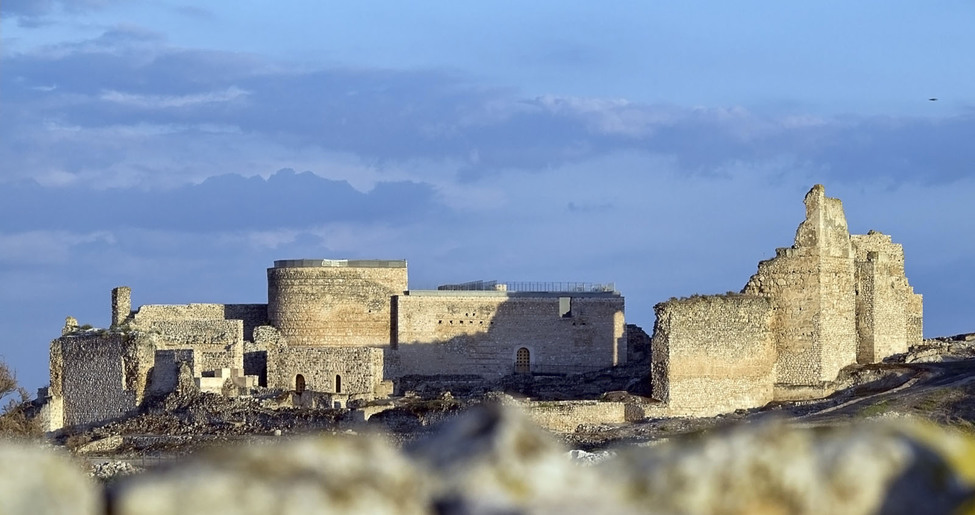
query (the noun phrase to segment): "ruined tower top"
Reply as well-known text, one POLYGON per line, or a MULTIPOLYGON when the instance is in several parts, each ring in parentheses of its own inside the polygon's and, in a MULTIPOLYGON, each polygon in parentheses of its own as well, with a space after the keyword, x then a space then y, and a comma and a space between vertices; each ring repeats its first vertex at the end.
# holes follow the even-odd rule
POLYGON ((836 198, 825 197, 825 188, 820 184, 816 184, 805 196, 806 218, 799 226, 796 233, 794 248, 801 249, 809 249, 811 253, 825 256, 850 257, 851 248, 849 231, 841 200, 836 198))

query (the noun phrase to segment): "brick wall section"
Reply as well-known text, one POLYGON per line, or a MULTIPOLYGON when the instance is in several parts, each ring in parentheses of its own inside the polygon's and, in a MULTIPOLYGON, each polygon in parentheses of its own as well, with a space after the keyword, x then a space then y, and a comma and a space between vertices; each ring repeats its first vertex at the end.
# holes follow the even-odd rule
POLYGON ((653 357, 651 365, 654 397, 670 404, 672 416, 709 416, 738 409, 763 406, 773 399, 774 368, 776 355, 772 329, 772 306, 769 298, 746 295, 726 295, 722 296, 704 296, 670 301, 654 306, 657 319, 652 343, 653 357))
POLYGON ((52 386, 51 395, 63 398, 63 426, 82 425, 114 419, 135 409, 144 397, 153 360, 153 348, 144 339, 118 333, 110 334, 88 334, 65 336, 53 341, 51 356, 52 386))
POLYGON ((268 317, 271 325, 276 326, 293 345, 372 346, 388 344, 391 338, 391 298, 407 290, 407 268, 401 267, 322 266, 318 267, 276 267, 268 269, 268 317))
POLYGON ((474 374, 491 378, 513 373, 516 354, 521 347, 529 350, 532 371, 543 373, 583 372, 612 366, 625 362, 626 352, 622 297, 612 294, 571 296, 571 315, 560 316, 560 294, 537 295, 494 292, 414 292, 397 297, 396 346, 386 372, 393 378, 403 375, 474 374))
POLYGON ((299 373, 304 377, 306 390, 313 392, 371 396, 375 393, 383 379, 383 349, 363 347, 317 347, 277 345, 268 347, 267 362, 268 387, 289 390, 294 390, 296 377, 299 373), (341 392, 336 391, 336 375, 341 378, 341 392))

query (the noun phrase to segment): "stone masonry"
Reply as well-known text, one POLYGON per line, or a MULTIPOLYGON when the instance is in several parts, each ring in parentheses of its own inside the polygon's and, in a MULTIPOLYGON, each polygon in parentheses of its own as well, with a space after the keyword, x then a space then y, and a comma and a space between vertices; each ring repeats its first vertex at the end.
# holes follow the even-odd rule
POLYGON ((795 399, 826 394, 841 368, 856 363, 874 363, 921 343, 922 300, 909 285, 904 274, 903 249, 888 236, 872 231, 866 235, 850 235, 840 199, 826 197, 823 186, 815 185, 805 197, 806 218, 798 227, 793 247, 776 249, 776 256, 761 263, 740 294, 675 300, 656 305, 657 322, 652 343, 652 370, 654 397, 668 403, 672 414, 710 415, 735 407, 758 407, 769 401, 795 399))
POLYGON ((622 296, 613 292, 408 291, 406 262, 401 260, 282 260, 267 270, 268 304, 215 304, 145 305, 132 311, 128 286, 112 290, 112 329, 82 332, 72 320, 51 348, 52 405, 58 405, 51 428, 105 421, 135 409, 146 396, 164 395, 178 388, 185 370, 202 390, 220 392, 224 386, 246 387, 256 385, 294 392, 294 402, 300 405, 344 406, 348 400, 367 400, 392 394, 395 381, 404 376, 476 374, 491 379, 514 373, 578 373, 623 364, 627 356, 622 296), (89 374, 80 374, 87 359, 98 362, 89 374), (124 357, 131 347, 140 349, 136 361, 124 357), (88 405, 104 405, 103 411, 88 405))
MULTIPOLYGON (((509 374, 576 374, 622 365, 629 357, 646 356, 648 349, 628 349, 623 297, 612 288, 552 287, 543 292, 484 281, 447 286, 435 291, 409 290, 405 260, 315 260, 278 260, 267 271, 267 304, 144 305, 132 311, 128 286, 112 290, 112 324, 109 330, 84 330, 69 316, 60 338, 51 342, 51 429, 107 421, 136 409, 147 397, 163 395, 189 384, 210 392, 259 385, 291 392, 297 405, 344 406, 346 401, 387 396, 407 377, 462 376, 493 380, 509 374)), ((791 247, 777 249, 773 258, 763 261, 740 293, 675 299, 655 305, 656 321, 650 347, 652 395, 661 402, 652 414, 706 416, 781 400, 807 398, 827 393, 841 368, 856 363, 874 363, 922 342, 922 301, 904 277, 904 249, 885 234, 850 235, 842 205, 817 184, 805 197, 805 214, 791 247)))

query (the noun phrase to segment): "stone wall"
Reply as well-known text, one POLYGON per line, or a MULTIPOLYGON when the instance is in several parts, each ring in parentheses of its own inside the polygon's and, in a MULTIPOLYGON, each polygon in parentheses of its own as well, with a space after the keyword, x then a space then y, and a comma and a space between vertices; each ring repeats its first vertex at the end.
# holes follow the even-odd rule
POLYGON ((188 304, 184 305, 145 305, 132 315, 129 329, 150 334, 157 350, 192 350, 192 368, 195 376, 200 377, 202 373, 227 368, 244 369, 244 325, 251 325, 251 332, 260 319, 263 305, 188 304), (225 319, 229 315, 247 317, 246 321, 242 319, 225 319))
POLYGON ((722 296, 702 296, 665 302, 655 306, 656 322, 652 344, 653 398, 669 403, 671 416, 710 416, 739 409, 763 406, 773 399, 774 368, 776 353, 772 330, 772 306, 769 298, 747 295, 726 295, 722 296))
POLYGON ((141 403, 146 390, 153 361, 153 349, 151 344, 136 336, 114 333, 102 334, 85 333, 77 335, 62 336, 51 343, 51 396, 62 398, 63 426, 83 425, 110 420, 130 412, 141 403))
POLYGON ((622 424, 628 421, 626 414, 626 405, 620 402, 582 401, 526 401, 518 403, 530 420, 539 426, 554 432, 570 433, 575 431, 581 425, 622 424))
POLYGON ((371 396, 380 389, 383 378, 383 349, 363 347, 333 347, 273 345, 268 348, 267 361, 267 379, 269 387, 290 390, 296 390, 296 378, 300 374, 304 381, 305 389, 310 392, 371 396))
POLYGON ((535 373, 579 373, 613 366, 625 362, 626 352, 622 297, 616 294, 524 293, 452 291, 412 291, 395 299, 396 335, 387 365, 387 373, 391 378, 403 375, 473 374, 485 377, 497 377, 514 373, 517 352, 523 348, 528 350, 531 371, 535 373), (570 308, 566 314, 561 311, 566 307, 570 308))
POLYGON ((817 185, 805 196, 806 218, 799 226, 793 247, 777 249, 775 258, 759 263, 758 270, 743 289, 743 293, 769 297, 772 301, 773 323, 777 344, 777 382, 792 385, 815 385, 834 380, 841 368, 856 362, 856 309, 853 253, 845 217, 840 200, 826 197, 822 185, 817 185))
POLYGON ((905 276, 903 247, 893 243, 890 236, 871 230, 867 235, 852 235, 851 240, 856 253, 858 363, 873 363, 881 361, 884 357, 907 352, 910 346, 921 344, 920 325, 921 298, 914 293, 905 276))
POLYGON ((294 345, 359 346, 387 345, 391 338, 391 298, 407 290, 407 271, 405 261, 381 262, 335 261, 324 260, 319 262, 299 262, 277 261, 274 268, 268 268, 268 317, 270 324, 278 328, 286 339, 294 345))

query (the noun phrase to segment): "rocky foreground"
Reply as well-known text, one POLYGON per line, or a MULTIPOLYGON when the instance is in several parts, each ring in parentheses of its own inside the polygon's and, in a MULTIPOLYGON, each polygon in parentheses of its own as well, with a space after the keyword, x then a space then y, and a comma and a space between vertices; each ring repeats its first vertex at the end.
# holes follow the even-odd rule
POLYGON ((0 442, 0 513, 157 514, 198 513, 286 514, 357 513, 513 514, 522 513, 811 514, 830 513, 975 513, 975 436, 910 418, 893 417, 822 428, 804 428, 773 421, 743 424, 730 429, 643 446, 618 447, 595 460, 585 453, 569 452, 550 434, 532 425, 519 411, 498 405, 482 405, 444 422, 435 431, 401 448, 379 435, 293 437, 218 448, 142 473, 102 483, 90 477, 84 465, 65 454, 26 443, 0 442))

